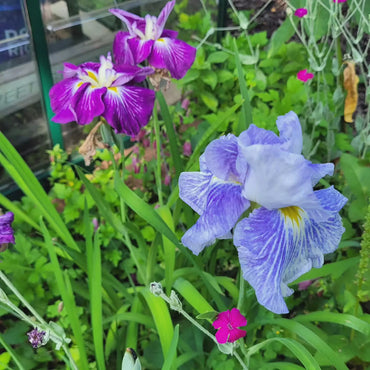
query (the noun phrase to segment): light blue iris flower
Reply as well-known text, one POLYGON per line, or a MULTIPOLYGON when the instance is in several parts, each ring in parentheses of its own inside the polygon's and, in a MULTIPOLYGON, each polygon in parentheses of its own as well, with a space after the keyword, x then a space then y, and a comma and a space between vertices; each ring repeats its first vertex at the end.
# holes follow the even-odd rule
POLYGON ((318 268, 322 266, 324 259, 324 254, 332 252, 337 248, 344 230, 338 212, 348 200, 332 187, 316 191, 313 188, 322 177, 333 174, 334 164, 314 164, 301 156, 302 144, 302 136, 301 127, 297 116, 293 111, 278 118, 277 123, 280 136, 252 125, 237 138, 231 134, 214 141, 207 148, 201 159, 201 172, 181 173, 179 184, 181 198, 201 215, 196 224, 183 235, 182 242, 196 254, 219 238, 231 237, 231 231, 234 227, 233 240, 237 249, 244 279, 255 289, 258 302, 270 310, 279 314, 289 312, 283 298, 294 293, 287 285, 314 267, 318 268), (259 205, 248 217, 238 221, 252 201, 259 205))

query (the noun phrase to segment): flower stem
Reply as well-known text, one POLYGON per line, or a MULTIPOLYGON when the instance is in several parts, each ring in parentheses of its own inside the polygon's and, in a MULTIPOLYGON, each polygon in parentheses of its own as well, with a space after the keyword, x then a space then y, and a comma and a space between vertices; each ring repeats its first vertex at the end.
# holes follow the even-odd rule
POLYGON ((162 186, 161 175, 161 147, 160 134, 160 130, 157 113, 157 103, 155 103, 155 107, 153 111, 153 119, 155 131, 156 147, 156 159, 157 157, 156 168, 155 177, 156 181, 158 196, 158 200, 161 207, 163 204, 162 186))
POLYGON ((248 370, 248 368, 244 363, 238 353, 235 351, 233 354, 239 362, 241 365, 243 369, 244 370, 248 370))
POLYGON ((242 306, 243 306, 245 294, 245 281, 242 275, 242 271, 240 271, 239 280, 239 296, 237 306, 237 307, 240 311, 242 306))
POLYGON ((22 303, 37 320, 41 323, 47 325, 45 321, 43 319, 33 308, 15 287, 8 279, 2 271, 0 271, 0 277, 3 281, 8 287, 17 297, 22 303))

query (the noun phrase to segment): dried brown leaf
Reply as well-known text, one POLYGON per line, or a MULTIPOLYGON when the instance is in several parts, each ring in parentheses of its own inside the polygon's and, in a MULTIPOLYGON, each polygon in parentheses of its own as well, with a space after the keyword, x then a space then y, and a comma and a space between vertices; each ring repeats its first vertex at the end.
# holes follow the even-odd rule
POLYGON ((349 123, 353 121, 353 114, 357 107, 358 100, 358 96, 357 87, 359 80, 358 76, 356 74, 355 67, 355 63, 351 61, 344 62, 348 66, 344 70, 343 74, 344 76, 344 89, 348 92, 345 100, 344 115, 344 120, 349 123))

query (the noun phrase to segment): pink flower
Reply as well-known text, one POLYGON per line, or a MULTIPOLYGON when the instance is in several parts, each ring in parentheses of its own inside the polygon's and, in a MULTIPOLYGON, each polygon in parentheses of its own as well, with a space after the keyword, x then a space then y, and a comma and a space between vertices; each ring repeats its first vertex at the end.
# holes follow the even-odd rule
POLYGON ((169 186, 171 182, 171 178, 170 174, 167 173, 164 179, 164 185, 169 186))
POLYGON ((303 16, 307 15, 308 12, 306 8, 299 8, 295 11, 294 15, 300 18, 305 17, 303 16))
POLYGON ((247 320, 240 312, 237 308, 234 308, 230 311, 220 312, 217 318, 213 323, 213 327, 216 329, 219 329, 215 335, 218 343, 222 344, 227 342, 231 343, 245 336, 246 336, 246 331, 237 328, 239 327, 247 325, 247 320))
POLYGON ((181 106, 184 110, 187 110, 189 106, 190 102, 190 100, 186 98, 182 101, 181 106))
POLYGON ((334 3, 343 3, 347 1, 348 0, 333 0, 334 3))
POLYGON ((305 290, 315 281, 313 280, 305 280, 307 281, 303 281, 298 284, 298 290, 301 291, 305 290))
POLYGON ((183 146, 183 155, 189 157, 191 155, 192 151, 191 143, 188 141, 186 141, 183 146))
POLYGON ((305 82, 309 81, 308 80, 313 78, 314 76, 314 74, 310 73, 307 72, 307 69, 306 69, 299 71, 297 74, 297 78, 302 81, 305 82))

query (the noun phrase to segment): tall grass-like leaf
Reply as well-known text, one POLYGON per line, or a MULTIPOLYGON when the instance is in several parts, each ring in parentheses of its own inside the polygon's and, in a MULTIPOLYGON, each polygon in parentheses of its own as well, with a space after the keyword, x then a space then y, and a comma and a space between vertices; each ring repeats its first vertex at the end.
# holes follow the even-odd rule
POLYGON ((316 351, 321 352, 322 355, 329 359, 332 364, 336 369, 341 370, 348 370, 348 369, 344 362, 339 358, 337 353, 321 338, 316 334, 305 326, 294 320, 290 320, 281 318, 278 319, 263 321, 265 324, 268 323, 274 325, 279 325, 292 332, 301 338, 313 347, 316 351))
POLYGON ((178 142, 177 137, 173 125, 173 121, 171 118, 167 104, 163 95, 160 91, 156 92, 156 96, 160 106, 160 112, 163 118, 165 124, 166 130, 168 136, 170 147, 171 156, 173 161, 176 173, 177 178, 183 169, 183 163, 180 155, 178 142))
POLYGON ((185 247, 178 241, 177 237, 153 208, 144 201, 126 185, 123 182, 116 172, 114 181, 115 183, 115 188, 120 197, 125 201, 125 203, 141 217, 145 220, 159 232, 164 236, 166 236, 185 256, 194 266, 199 274, 212 297, 215 301, 220 311, 226 310, 226 306, 209 282, 207 277, 204 273, 195 259, 185 247))
MULTIPOLYGON (((126 347, 138 348, 138 328, 139 322, 138 322, 133 318, 129 321, 126 336, 126 347)), ((134 313, 138 314, 141 312, 142 308, 142 304, 138 296, 135 296, 133 303, 131 307, 131 312, 134 313)), ((145 319, 139 324, 143 324, 147 323, 145 319)))
POLYGON ((264 364, 262 369, 265 370, 271 369, 272 370, 304 370, 304 368, 298 365, 292 363, 284 362, 272 362, 270 363, 264 364))
POLYGON ((162 367, 162 370, 171 370, 171 369, 173 365, 176 360, 176 352, 179 336, 179 325, 178 323, 175 327, 173 337, 171 343, 170 348, 167 354, 166 354, 164 363, 162 367))
POLYGON ((178 278, 174 283, 174 287, 188 302, 197 312, 201 314, 207 312, 215 311, 213 307, 209 303, 189 281, 182 278, 178 278))
POLYGON ((145 288, 140 291, 147 303, 153 317, 159 337, 164 358, 165 358, 167 354, 170 349, 173 336, 174 332, 172 321, 169 313, 168 306, 162 298, 155 296, 150 292, 148 288, 145 288))
MULTIPOLYGON (((173 275, 175 267, 175 245, 166 237, 162 235, 163 243, 163 247, 165 267, 165 286, 167 295, 171 294, 170 293, 173 281, 173 275)), ((170 209, 164 206, 157 209, 157 211, 161 217, 173 233, 175 230, 173 220, 170 209)))
POLYGON ((34 203, 40 210, 46 220, 68 247, 75 250, 79 250, 79 249, 68 229, 62 220, 48 196, 39 182, 31 170, 16 150, 0 131, 0 150, 5 155, 0 155, 0 163, 5 169, 21 189, 34 203))
POLYGON ((238 134, 247 129, 249 125, 253 123, 252 113, 252 109, 249 98, 248 90, 244 73, 240 60, 238 48, 236 42, 235 37, 233 40, 234 44, 235 56, 235 61, 237 69, 239 85, 240 89, 241 95, 244 101, 243 100, 242 106, 238 129, 238 134))
POLYGON ((338 261, 331 263, 326 264, 319 269, 313 269, 300 277, 291 284, 296 284, 303 281, 310 280, 330 275, 334 278, 339 277, 345 271, 355 265, 359 263, 360 257, 353 257, 342 261, 338 261))
POLYGON ((314 312, 308 313, 304 315, 296 316, 295 319, 300 322, 308 322, 312 321, 323 322, 327 322, 339 324, 348 327, 368 336, 370 336, 370 325, 369 323, 354 316, 349 314, 338 313, 325 311, 314 312))
POLYGON ((292 339, 288 338, 271 338, 266 340, 247 349, 247 360, 255 353, 259 352, 261 348, 262 348, 271 343, 275 341, 280 343, 287 347, 305 367, 305 369, 316 370, 321 370, 320 366, 308 350, 300 343, 292 339))
POLYGON ((94 241, 92 244, 92 225, 88 217, 87 204, 85 200, 85 208, 84 217, 86 240, 86 248, 87 264, 88 278, 90 302, 91 314, 91 322, 93 337, 94 347, 98 369, 105 370, 105 364, 103 344, 102 300, 102 282, 101 259, 101 255, 98 230, 95 235, 94 241))
POLYGON ((0 334, 0 343, 3 347, 10 355, 13 360, 20 370, 25 370, 25 369, 21 363, 20 360, 16 354, 10 346, 8 345, 0 334))
POLYGON ((43 221, 40 219, 40 225, 46 246, 47 246, 56 281, 65 307, 66 312, 68 312, 68 317, 80 355, 80 363, 81 369, 89 369, 86 350, 81 330, 81 324, 78 317, 77 309, 67 270, 63 278, 63 273, 61 268, 49 233, 43 221))

